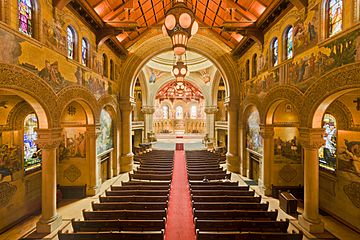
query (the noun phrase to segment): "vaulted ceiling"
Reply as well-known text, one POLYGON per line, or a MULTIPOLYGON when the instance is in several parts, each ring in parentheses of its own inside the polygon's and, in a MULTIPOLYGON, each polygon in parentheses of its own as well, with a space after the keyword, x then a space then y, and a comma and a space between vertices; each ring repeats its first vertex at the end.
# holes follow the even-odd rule
MULTIPOLYGON (((126 20, 130 20, 137 23, 137 27, 128 31, 107 31, 108 34, 112 34, 112 44, 126 51, 148 28, 160 28, 165 17, 166 12, 171 8, 172 0, 73 0, 69 5, 75 10, 88 22, 90 21, 84 15, 88 14, 99 27, 96 31, 101 33, 101 28, 117 27, 126 20)), ((286 8, 289 4, 289 0, 186 0, 186 4, 192 9, 201 28, 209 28, 216 33, 220 39, 233 49, 237 48, 246 35, 246 31, 230 32, 225 32, 223 28, 223 23, 231 18, 229 9, 233 9, 233 14, 232 19, 240 23, 251 24, 255 25, 260 22, 269 25, 268 17, 274 18, 274 11, 282 4, 287 1, 286 8)), ((70 1, 68 0, 54 0, 57 1, 70 1)))

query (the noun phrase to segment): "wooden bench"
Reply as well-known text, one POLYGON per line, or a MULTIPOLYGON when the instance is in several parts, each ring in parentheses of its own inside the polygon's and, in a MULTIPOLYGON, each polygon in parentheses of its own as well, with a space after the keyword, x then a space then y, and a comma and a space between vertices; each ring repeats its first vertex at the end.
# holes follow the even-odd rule
POLYGON ((191 190, 191 193, 195 196, 254 196, 255 191, 248 191, 232 190, 228 190, 214 189, 212 190, 191 190))
POLYGON ((192 200, 195 202, 251 202, 260 203, 261 201, 261 196, 257 197, 249 196, 193 196, 192 194, 192 200))
POLYGON ((206 170, 202 171, 196 170, 188 170, 188 175, 209 175, 222 174, 226 174, 226 170, 218 169, 216 170, 206 170))
POLYGON ((268 210, 269 205, 268 201, 267 203, 258 203, 248 202, 250 203, 244 202, 194 202, 193 200, 192 204, 193 208, 197 209, 198 210, 261 210, 265 211, 268 210))
POLYGON ((289 219, 286 219, 286 221, 256 220, 223 220, 225 219, 217 220, 203 220, 195 218, 194 223, 195 221, 195 228, 204 231, 229 231, 252 232, 279 232, 286 233, 289 225, 289 219))
POLYGON ((88 232, 84 233, 80 232, 79 233, 59 232, 58 234, 59 240, 87 240, 91 239, 102 240, 140 240, 138 239, 147 240, 163 240, 164 238, 164 231, 153 231, 135 232, 131 232, 125 231, 127 232, 88 232))
POLYGON ((208 182, 196 181, 189 181, 189 184, 192 186, 198 185, 202 186, 215 185, 219 185, 224 186, 224 185, 228 186, 232 185, 230 186, 238 186, 239 184, 239 182, 231 182, 215 181, 208 182))
POLYGON ((231 174, 221 173, 223 174, 188 174, 188 179, 193 180, 200 180, 204 179, 205 175, 208 180, 216 180, 228 178, 229 180, 231 176, 231 174))
POLYGON ((162 220, 105 220, 81 220, 83 221, 73 219, 71 221, 74 232, 91 232, 114 231, 154 231, 158 230, 165 229, 166 220, 165 218, 162 220))
POLYGON ((208 220, 223 219, 228 219, 253 220, 276 220, 278 215, 278 210, 272 211, 249 210, 203 210, 193 209, 194 216, 199 219, 205 219, 203 220, 210 219, 208 220))
POLYGON ((168 203, 167 201, 165 202, 110 202, 98 203, 92 202, 92 208, 94 211, 107 210, 161 210, 167 208, 168 203))
POLYGON ((190 188, 190 189, 195 190, 212 190, 216 189, 227 190, 234 190, 247 191, 249 190, 249 186, 241 186, 223 185, 214 185, 216 184, 208 185, 192 185, 191 183, 190 188))
POLYGON ((168 200, 168 196, 170 195, 162 196, 99 196, 99 200, 101 203, 104 202, 164 202, 168 200))
POLYGON ((162 209, 164 210, 118 210, 96 211, 91 211, 83 210, 83 216, 85 220, 102 220, 106 219, 111 220, 121 219, 126 220, 126 219, 139 220, 148 219, 146 220, 158 219, 156 220, 162 219, 166 217, 167 209, 162 209))
POLYGON ((168 190, 126 190, 110 191, 106 190, 105 192, 106 196, 131 196, 135 195, 140 196, 166 196, 170 193, 169 192, 168 190))
POLYGON ((300 233, 282 233, 260 232, 227 232, 223 231, 219 232, 214 232, 216 231, 211 232, 201 231, 197 230, 196 234, 197 236, 197 240, 217 240, 221 239, 232 240, 302 240, 304 234, 300 233))
POLYGON ((213 167, 215 168, 209 167, 200 168, 194 167, 196 168, 188 167, 187 166, 187 170, 196 171, 206 171, 210 170, 208 171, 217 170, 224 170, 223 168, 219 167, 213 167))
POLYGON ((279 197, 280 192, 289 192, 293 194, 297 199, 304 199, 304 187, 300 185, 296 186, 276 186, 272 185, 272 195, 273 197, 278 199, 279 197))
POLYGON ((160 170, 154 171, 142 170, 141 168, 137 170, 134 170, 133 173, 136 174, 150 174, 155 175, 172 174, 172 170, 168 171, 170 170, 160 170))
POLYGON ((131 185, 128 185, 124 186, 112 186, 109 188, 113 191, 122 190, 169 190, 170 188, 170 186, 164 185, 131 185))
POLYGON ((162 180, 171 180, 172 178, 172 174, 160 174, 162 175, 156 174, 133 174, 129 173, 129 178, 130 180, 134 179, 151 180, 161 181, 162 180))
POLYGON ((137 180, 133 180, 131 181, 126 181, 128 182, 121 181, 121 186, 126 186, 143 185, 169 185, 171 184, 171 180, 165 181, 145 181, 137 180))

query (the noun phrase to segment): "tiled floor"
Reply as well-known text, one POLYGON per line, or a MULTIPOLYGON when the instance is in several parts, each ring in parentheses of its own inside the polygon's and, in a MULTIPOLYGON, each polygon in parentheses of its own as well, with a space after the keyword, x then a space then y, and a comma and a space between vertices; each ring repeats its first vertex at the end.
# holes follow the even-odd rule
MULTIPOLYGON (((91 202, 97 200, 99 195, 103 194, 106 189, 113 184, 120 184, 121 181, 128 181, 128 174, 123 174, 105 182, 102 186, 99 194, 95 196, 86 198, 81 200, 64 200, 60 205, 58 209, 59 214, 62 216, 63 220, 62 228, 67 229, 72 218, 82 219, 82 209, 90 209, 91 202)), ((353 240, 360 239, 360 234, 357 233, 329 216, 321 216, 321 220, 325 223, 326 233, 315 236, 313 235, 306 235, 303 239, 330 239, 353 240)), ((27 239, 57 239, 56 233, 48 236, 41 236, 34 234, 36 223, 40 216, 36 215, 28 218, 6 232, 0 235, 0 240, 12 240, 19 239, 23 237, 27 239)), ((188 139, 175 139, 159 139, 158 143, 156 143, 154 147, 158 149, 174 150, 176 142, 184 142, 186 150, 203 149, 203 145, 201 143, 201 139, 192 138, 188 139)), ((296 218, 293 217, 287 214, 279 208, 279 200, 266 196, 262 196, 262 201, 269 201, 269 210, 279 209, 278 219, 284 219, 289 218, 291 223, 290 229, 295 229, 299 228, 296 218)), ((231 181, 240 181, 240 185, 246 185, 245 178, 237 174, 232 174, 231 181)), ((258 186, 251 186, 251 188, 255 190, 257 194, 261 194, 258 186)), ((298 212, 302 212, 302 208, 298 208, 298 212)), ((225 163, 223 166, 225 169, 225 163)))

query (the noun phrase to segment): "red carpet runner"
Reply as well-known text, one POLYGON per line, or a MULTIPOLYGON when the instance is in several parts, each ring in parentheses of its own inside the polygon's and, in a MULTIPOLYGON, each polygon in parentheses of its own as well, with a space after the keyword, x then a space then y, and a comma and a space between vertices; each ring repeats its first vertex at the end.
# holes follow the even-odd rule
POLYGON ((176 150, 174 156, 174 164, 172 180, 168 207, 167 222, 165 232, 165 240, 195 240, 195 227, 193 221, 193 215, 191 205, 191 201, 186 167, 185 154, 184 150, 176 150))

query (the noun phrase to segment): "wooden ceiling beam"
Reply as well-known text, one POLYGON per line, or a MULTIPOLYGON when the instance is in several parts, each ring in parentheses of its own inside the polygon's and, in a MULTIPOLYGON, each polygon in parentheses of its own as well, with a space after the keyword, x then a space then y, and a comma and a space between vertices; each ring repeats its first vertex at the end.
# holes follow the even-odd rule
POLYGON ((69 3, 70 3, 71 0, 53 0, 53 7, 55 7, 59 9, 60 10, 61 10, 69 3))
POLYGON ((307 8, 308 4, 308 0, 290 0, 291 3, 299 10, 304 9, 302 8, 307 8))
POLYGON ((113 20, 121 14, 124 13, 125 8, 129 8, 129 9, 133 8, 133 0, 128 0, 123 4, 119 5, 119 7, 115 9, 111 12, 104 16, 104 18, 103 18, 105 22, 107 21, 111 21, 113 20))
POLYGON ((264 42, 264 35, 256 26, 256 24, 246 25, 245 25, 242 23, 231 21, 225 21, 223 24, 223 31, 228 32, 233 32, 243 35, 241 36, 246 36, 252 39, 262 46, 264 42))
POLYGON ((248 11, 243 7, 240 5, 236 3, 231 0, 225 0, 224 2, 226 6, 226 7, 235 9, 239 14, 249 21, 255 22, 257 20, 257 16, 254 15, 248 11))

